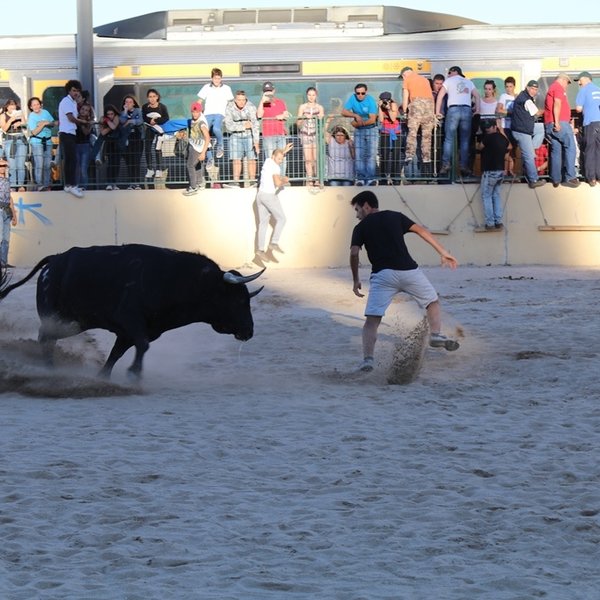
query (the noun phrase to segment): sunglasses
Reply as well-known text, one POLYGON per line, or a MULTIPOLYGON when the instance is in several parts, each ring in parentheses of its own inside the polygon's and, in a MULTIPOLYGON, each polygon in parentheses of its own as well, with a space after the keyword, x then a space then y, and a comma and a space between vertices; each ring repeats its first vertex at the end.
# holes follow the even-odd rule
POLYGON ((366 95, 366 92, 355 92, 355 95, 359 96, 363 96, 366 95))

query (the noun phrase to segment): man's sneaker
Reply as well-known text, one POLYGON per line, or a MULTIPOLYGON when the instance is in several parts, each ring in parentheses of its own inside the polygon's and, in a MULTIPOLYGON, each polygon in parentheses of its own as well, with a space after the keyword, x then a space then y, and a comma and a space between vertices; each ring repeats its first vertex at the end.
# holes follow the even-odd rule
POLYGON ((75 186, 65 186, 63 190, 77 197, 78 198, 82 198, 84 194, 82 190, 75 186))
POLYGON ((145 178, 153 178, 155 174, 154 170, 148 169, 145 175, 145 178))
POLYGON ((456 351, 459 347, 459 343, 455 340, 450 339, 443 335, 438 333, 433 333, 430 335, 429 346, 436 348, 444 348, 448 351, 456 351))
POLYGON ((109 184, 110 185, 107 185, 105 189, 108 191, 109 191, 113 190, 113 186, 109 184))
POLYGON ((197 187, 188 187, 183 193, 184 196, 189 196, 197 194, 200 190, 199 187, 195 186, 197 187))
POLYGON ((533 189, 545 185, 546 181, 542 179, 538 179, 538 180, 531 182, 529 182, 529 188, 533 189))
POLYGON ((358 370, 362 372, 371 372, 374 368, 374 358, 372 357, 365 357, 362 362, 359 366, 358 370))
POLYGON ((438 173, 440 175, 445 175, 449 173, 450 169, 450 165, 449 164, 447 165, 443 165, 440 169, 438 173))
POLYGON ((240 186, 239 182, 232 182, 228 183, 224 183, 223 186, 223 187, 228 188, 239 188, 240 186))
POLYGON ((163 174, 162 170, 156 170, 154 176, 156 178, 163 178, 163 174))
POLYGON ((222 148, 219 148, 216 152, 216 158, 219 158, 217 159, 223 158, 224 154, 224 152, 222 148))
POLYGON ((272 251, 278 252, 279 253, 284 254, 284 252, 282 248, 276 243, 270 243, 269 245, 269 249, 272 251))
POLYGON ((578 179, 574 178, 575 179, 571 179, 562 183, 562 185, 567 187, 576 188, 580 185, 580 181, 578 179))

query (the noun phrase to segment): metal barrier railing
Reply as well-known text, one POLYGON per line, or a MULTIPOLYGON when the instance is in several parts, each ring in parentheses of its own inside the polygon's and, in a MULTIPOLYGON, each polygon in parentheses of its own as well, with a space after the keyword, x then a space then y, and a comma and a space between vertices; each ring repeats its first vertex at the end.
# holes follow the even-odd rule
MULTIPOLYGON (((78 165, 79 185, 87 189, 127 189, 173 187, 184 187, 188 184, 187 161, 187 143, 179 133, 155 137, 151 142, 141 139, 130 139, 126 147, 115 141, 107 141, 95 145, 96 154, 90 149, 88 167, 78 165), (158 161, 149 178, 148 158, 158 161)), ((361 178, 357 170, 357 141, 361 144, 360 135, 351 125, 351 120, 339 115, 329 115, 322 119, 312 118, 312 127, 307 129, 297 125, 302 119, 290 118, 286 124, 285 142, 292 143, 292 148, 286 156, 285 169, 292 185, 322 186, 327 185, 354 185, 361 178)), ((450 181, 451 174, 439 177, 442 150, 443 126, 438 123, 432 136, 431 163, 422 163, 421 134, 417 137, 417 153, 411 161, 406 162, 406 140, 408 132, 406 122, 402 121, 400 131, 394 140, 374 127, 372 137, 375 151, 368 154, 367 160, 374 161, 374 177, 368 183, 382 185, 395 185, 414 182, 450 181)), ((205 166, 205 176, 201 186, 219 187, 237 184, 248 187, 256 185, 256 178, 249 167, 248 159, 244 159, 240 181, 235 183, 230 152, 231 136, 225 131, 224 140, 224 154, 220 159, 209 153, 205 166)), ((56 143, 54 150, 52 188, 58 188, 62 185, 60 169, 60 149, 56 143)), ((29 157, 26 189, 35 190, 39 186, 34 179, 35 168, 33 158, 29 157)), ((265 158, 265 139, 261 135, 256 167, 258 175, 265 158)))

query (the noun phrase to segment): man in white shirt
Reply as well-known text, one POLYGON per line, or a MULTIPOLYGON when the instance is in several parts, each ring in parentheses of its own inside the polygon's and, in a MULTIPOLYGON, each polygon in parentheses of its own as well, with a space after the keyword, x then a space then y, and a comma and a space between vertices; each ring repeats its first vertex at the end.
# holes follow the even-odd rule
POLYGON ((449 172, 456 135, 459 133, 459 162, 461 175, 470 175, 469 162, 469 146, 473 113, 472 102, 474 106, 474 112, 479 113, 480 96, 475 86, 469 79, 465 78, 460 66, 454 66, 449 69, 447 77, 436 99, 436 114, 438 118, 442 119, 442 104, 445 96, 448 95, 448 104, 445 119, 445 136, 443 144, 442 161, 442 166, 439 172, 441 176, 449 172))
POLYGON ((218 68, 213 68, 211 72, 211 83, 205 84, 197 94, 204 106, 204 115, 210 128, 216 139, 216 158, 220 158, 224 157, 222 123, 224 118, 226 106, 228 102, 233 101, 233 94, 231 88, 227 85, 222 83, 222 71, 218 68))
POLYGON ((79 198, 83 197, 83 191, 76 184, 77 155, 76 152, 76 134, 77 124, 85 122, 78 119, 78 102, 81 97, 82 87, 80 82, 76 80, 69 80, 65 85, 65 96, 61 101, 58 108, 59 116, 59 136, 60 150, 62 158, 64 191, 70 193, 79 198))

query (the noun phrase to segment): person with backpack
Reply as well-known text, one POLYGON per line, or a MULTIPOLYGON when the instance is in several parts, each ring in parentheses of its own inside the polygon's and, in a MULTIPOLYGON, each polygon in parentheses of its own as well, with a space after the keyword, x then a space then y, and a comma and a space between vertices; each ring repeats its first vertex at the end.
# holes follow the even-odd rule
POLYGON ((189 196, 197 194, 204 186, 205 163, 207 153, 210 143, 209 125, 203 113, 203 107, 201 102, 193 102, 191 105, 191 119, 188 119, 187 134, 188 142, 186 168, 187 168, 189 185, 182 195, 189 196))

